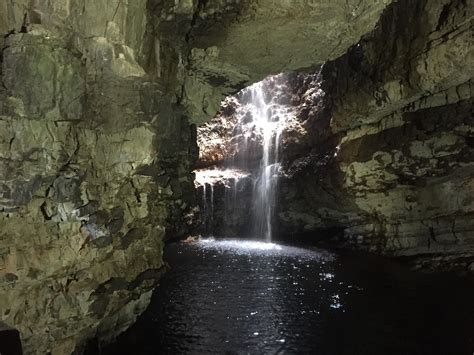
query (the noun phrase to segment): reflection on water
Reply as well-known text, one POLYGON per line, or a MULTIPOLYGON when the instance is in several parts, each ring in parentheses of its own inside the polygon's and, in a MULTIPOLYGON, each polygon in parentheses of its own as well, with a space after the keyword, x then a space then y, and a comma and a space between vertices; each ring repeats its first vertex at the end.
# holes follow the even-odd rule
POLYGON ((474 349, 474 285, 472 281, 449 275, 434 275, 414 273, 386 261, 367 257, 343 256, 315 249, 307 249, 253 241, 221 240, 208 239, 193 243, 181 243, 168 246, 166 251, 167 259, 172 268, 155 292, 151 306, 136 324, 103 352, 107 354, 267 354, 285 353, 290 354, 471 354, 474 349))
POLYGON ((284 250, 283 247, 277 244, 269 242, 265 242, 248 240, 217 240, 210 238, 196 242, 200 245, 204 247, 209 247, 222 250, 220 251, 233 251, 250 252, 254 250, 262 251, 263 250, 276 250, 280 251, 284 250))
POLYGON ((296 257, 299 259, 307 259, 318 260, 322 262, 333 260, 333 255, 326 251, 314 249, 312 250, 291 246, 287 246, 269 242, 264 242, 256 240, 226 239, 220 239, 209 238, 196 241, 196 246, 201 249, 213 250, 218 251, 221 253, 242 254, 246 255, 282 257, 296 257))

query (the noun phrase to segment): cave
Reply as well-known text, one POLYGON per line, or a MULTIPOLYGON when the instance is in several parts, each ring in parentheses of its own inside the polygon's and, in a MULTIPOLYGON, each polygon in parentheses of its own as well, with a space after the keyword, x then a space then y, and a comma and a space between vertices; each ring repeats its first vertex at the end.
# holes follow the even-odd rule
POLYGON ((474 128, 472 96, 474 66, 473 31, 474 3, 462 0, 331 0, 282 1, 278 0, 11 0, 0 3, 0 354, 205 354, 209 353, 432 354, 472 354, 474 350, 474 128))

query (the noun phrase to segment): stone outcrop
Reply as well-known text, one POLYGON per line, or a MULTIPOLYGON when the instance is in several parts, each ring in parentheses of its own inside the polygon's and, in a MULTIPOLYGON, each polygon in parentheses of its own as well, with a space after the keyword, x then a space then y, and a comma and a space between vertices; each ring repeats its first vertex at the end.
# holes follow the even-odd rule
MULTIPOLYGON (((251 92, 245 89, 234 96, 230 96, 223 101, 217 114, 210 120, 197 128, 197 141, 199 149, 199 158, 196 164, 198 168, 218 165, 222 166, 257 165, 262 157, 263 149, 262 143, 263 137, 262 127, 256 127, 253 121, 255 115, 251 92)), ((298 112, 301 98, 297 91, 301 89, 299 80, 302 76, 296 73, 271 76, 265 79, 261 83, 264 90, 265 102, 269 105, 268 109, 271 113, 271 121, 285 121, 282 133, 282 141, 286 148, 281 150, 288 162, 299 155, 295 152, 291 152, 292 147, 298 149, 300 154, 304 154, 310 148, 307 139, 308 134, 305 127, 301 125, 298 112)))
POLYGON ((0 118, 0 319, 20 330, 25 352, 63 354, 80 351, 86 339, 95 335, 106 340, 127 327, 146 306, 152 290, 165 266, 162 257, 164 235, 177 236, 186 232, 185 217, 194 203, 192 166, 196 156, 194 122, 200 122, 216 112, 221 97, 271 73, 294 69, 336 58, 372 29, 389 1, 332 1, 328 4, 311 0, 293 3, 272 0, 254 1, 89 0, 67 1, 13 0, 0 3, 1 62, 0 118))

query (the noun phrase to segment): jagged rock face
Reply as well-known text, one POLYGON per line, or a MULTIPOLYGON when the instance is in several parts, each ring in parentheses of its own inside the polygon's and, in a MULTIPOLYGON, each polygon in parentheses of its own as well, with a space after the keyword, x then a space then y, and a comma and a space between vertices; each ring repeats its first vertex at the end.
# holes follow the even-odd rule
POLYGON ((428 1, 418 2, 402 1, 391 6, 385 13, 374 32, 366 36, 344 56, 325 65, 322 71, 322 82, 314 82, 309 89, 323 88, 324 95, 300 110, 314 147, 311 152, 292 162, 288 168, 289 177, 283 182, 279 219, 281 232, 314 233, 318 231, 331 229, 340 231, 341 242, 354 247, 392 255, 428 255, 432 264, 472 269, 474 249, 473 199, 474 179, 474 163, 472 93, 473 62, 472 35, 473 4, 461 1, 428 1), (320 107, 311 113, 310 106, 320 107))
POLYGON ((103 338, 112 337, 129 325, 144 308, 163 268, 162 249, 165 234, 178 235, 185 232, 184 214, 194 202, 191 168, 196 156, 195 135, 191 121, 198 122, 214 113, 223 95, 232 92, 270 73, 297 68, 337 57, 364 34, 372 30, 382 10, 391 1, 332 1, 330 5, 308 0, 297 4, 278 1, 240 1, 154 0, 120 1, 111 0, 45 1, 13 0, 0 3, 1 63, 0 112, 0 320, 19 329, 26 353, 66 354, 79 349, 86 339, 96 334, 103 338))
POLYGON ((204 168, 219 165, 224 165, 226 161, 231 160, 235 155, 235 150, 236 146, 232 141, 238 118, 236 113, 242 106, 236 97, 230 96, 222 102, 219 112, 209 121, 197 128, 197 142, 199 150, 199 158, 196 164, 197 168, 204 168))
POLYGON ((172 230, 174 218, 193 201, 191 166, 194 144, 192 130, 185 116, 171 107, 171 101, 139 63, 146 22, 146 1, 136 1, 119 5, 112 1, 37 2, 31 6, 24 2, 0 4, 0 15, 3 35, 13 28, 17 30, 3 39, 0 102, 0 319, 20 330, 25 353, 69 354, 86 339, 97 334, 103 337, 113 336, 126 328, 146 306, 164 266, 162 252, 165 230, 172 230), (19 33, 25 11, 28 15, 27 33, 19 33))

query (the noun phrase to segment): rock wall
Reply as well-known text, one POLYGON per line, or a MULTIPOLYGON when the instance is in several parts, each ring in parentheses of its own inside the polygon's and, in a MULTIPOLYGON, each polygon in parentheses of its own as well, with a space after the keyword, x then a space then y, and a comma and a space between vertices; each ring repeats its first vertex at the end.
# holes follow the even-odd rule
POLYGON ((160 86, 141 65, 146 25, 146 2, 84 1, 1 2, 0 12, 2 39, 0 109, 0 319, 20 330, 25 353, 69 354, 86 339, 96 335, 107 338, 125 329, 146 306, 160 274, 165 268, 162 252, 165 230, 179 232, 179 224, 173 222, 193 200, 191 167, 194 146, 192 129, 185 115, 171 106, 172 102, 160 86))
POLYGON ((214 114, 222 97, 270 73, 293 69, 337 57, 374 27, 381 12, 390 1, 333 1, 329 4, 307 1, 294 3, 269 0, 262 1, 134 0, 11 0, 0 3, 1 65, 0 116, 0 320, 20 330, 25 352, 63 354, 80 351, 85 339, 95 335, 106 340, 127 327, 146 306, 152 290, 165 266, 162 257, 163 237, 183 234, 186 229, 186 214, 194 199, 191 168, 196 155, 194 128, 190 122, 199 122, 214 114))
POLYGON ((307 153, 289 164, 282 192, 279 222, 282 233, 307 233, 324 239, 322 231, 338 236, 337 243, 394 256, 426 256, 426 263, 440 267, 474 268, 474 199, 474 164, 472 90, 474 67, 474 53, 472 45, 472 25, 474 6, 468 1, 399 1, 388 8, 372 33, 366 36, 344 56, 324 65, 319 78, 312 76, 303 91, 300 114, 311 140, 311 154, 307 153))

